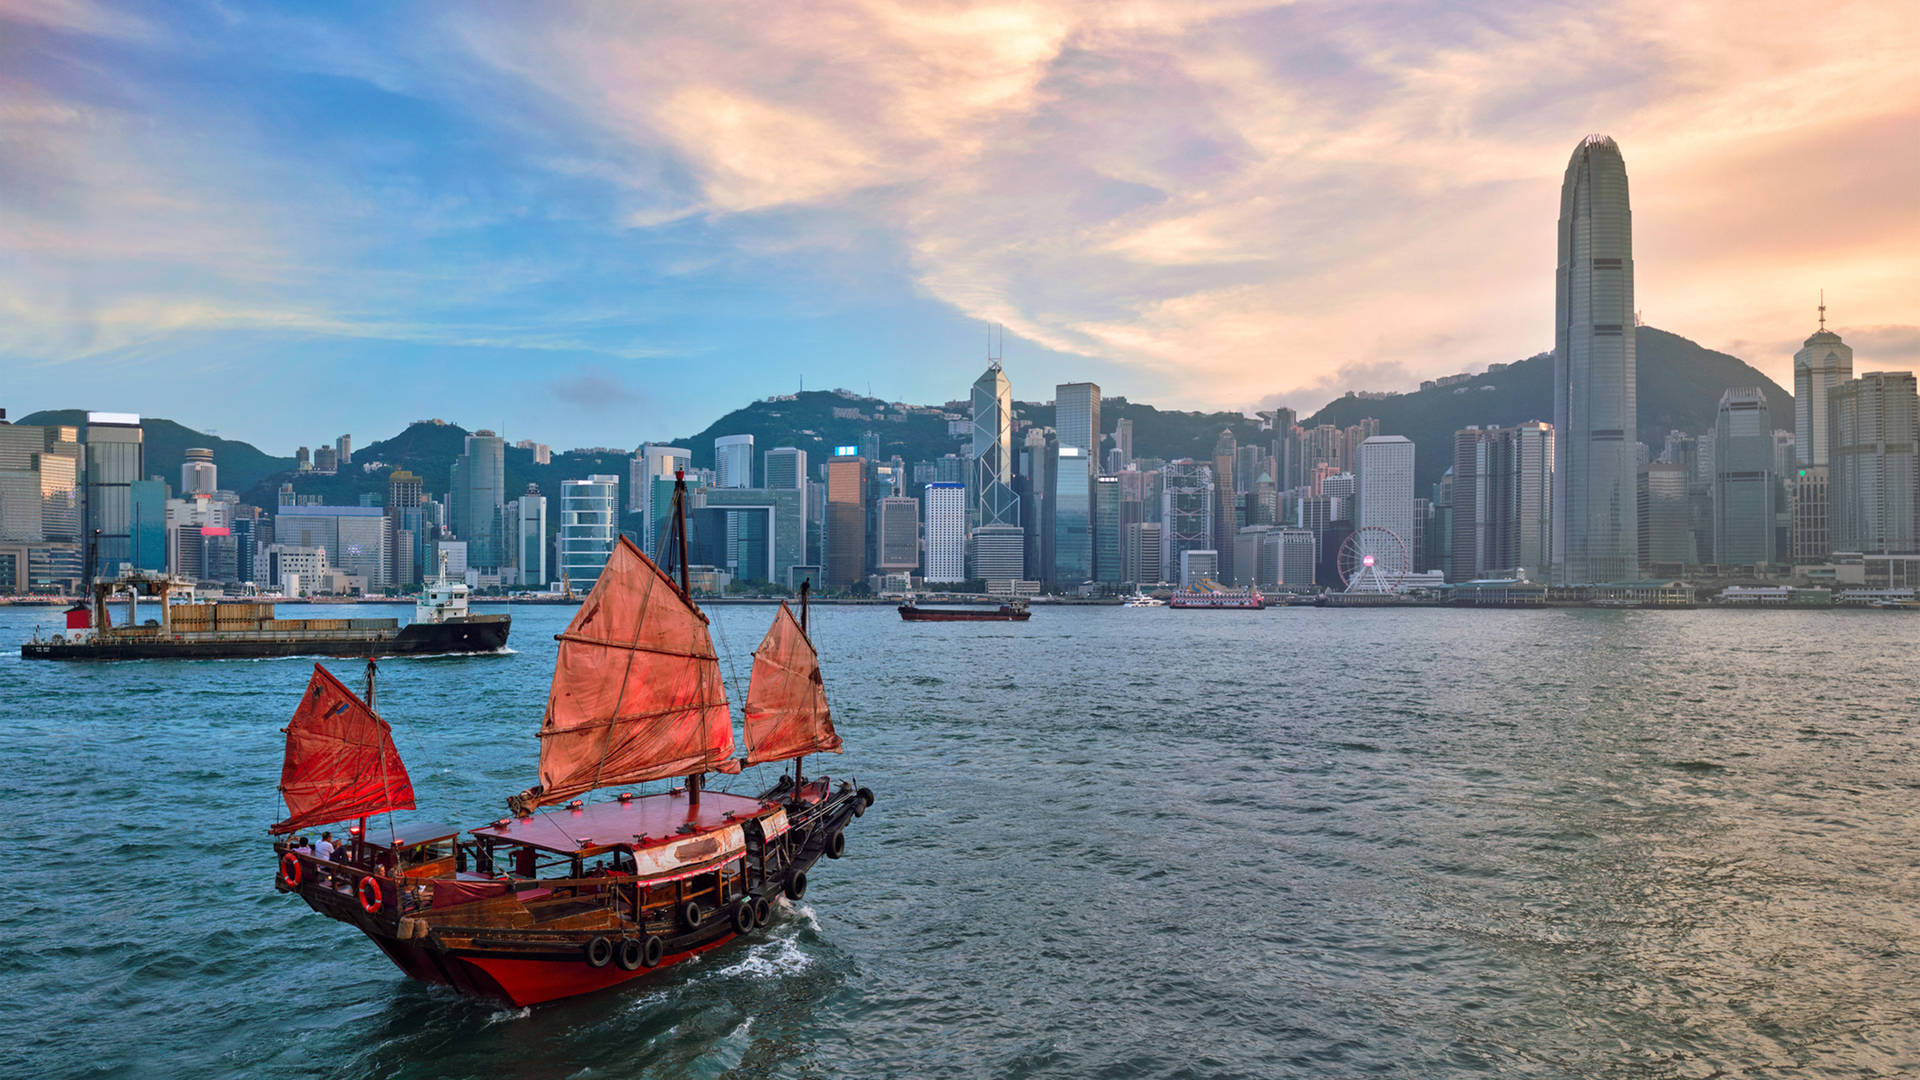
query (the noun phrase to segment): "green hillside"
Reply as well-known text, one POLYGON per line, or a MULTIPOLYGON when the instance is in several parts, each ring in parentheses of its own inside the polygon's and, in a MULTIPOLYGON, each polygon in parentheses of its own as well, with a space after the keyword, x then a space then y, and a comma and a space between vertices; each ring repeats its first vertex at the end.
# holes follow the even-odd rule
MULTIPOLYGON (((159 475, 177 488, 185 452, 189 448, 206 448, 212 451, 222 488, 243 493, 265 478, 292 468, 294 459, 273 457, 244 442, 224 439, 199 432, 168 419, 143 417, 141 423, 148 475, 159 475)), ((36 412, 16 421, 24 425, 85 427, 86 410, 61 409, 36 412)))
MULTIPOLYGON (((404 467, 422 476, 429 494, 445 493, 453 460, 461 453, 467 430, 451 423, 416 422, 391 438, 356 449, 353 463, 334 476, 293 473, 291 459, 271 457, 245 443, 210 437, 165 419, 143 420, 149 472, 176 480, 186 447, 212 448, 225 486, 256 506, 273 507, 277 485, 290 480, 300 494, 322 496, 329 504, 352 505, 371 492, 384 501, 389 471, 404 467)), ((776 400, 759 400, 734 410, 695 434, 657 441, 689 449, 696 467, 711 467, 716 436, 750 433, 758 451, 789 445, 805 449, 816 464, 869 431, 878 434, 882 457, 897 454, 910 464, 965 450, 965 438, 951 436, 940 413, 908 411, 875 399, 812 390, 776 400)), ((1424 491, 1451 463, 1452 434, 1467 425, 1506 425, 1551 417, 1552 368, 1550 355, 1542 354, 1452 386, 1376 398, 1342 397, 1301 422, 1308 427, 1324 423, 1344 427, 1374 416, 1382 433, 1405 435, 1416 443, 1416 481, 1424 491)), ((1762 386, 1778 427, 1791 426, 1792 399, 1786 391, 1741 360, 1664 331, 1638 328, 1639 438, 1656 448, 1671 429, 1700 433, 1712 425, 1720 396, 1729 387, 1762 386)), ((1163 410, 1115 395, 1103 401, 1102 426, 1110 431, 1121 416, 1133 420, 1136 457, 1209 459, 1221 429, 1229 426, 1239 441, 1271 442, 1255 422, 1236 413, 1163 410)), ((629 453, 556 452, 548 466, 534 465, 531 451, 507 447, 505 459, 508 498, 532 484, 549 497, 558 496, 560 482, 604 472, 627 480, 629 453)), ((1052 426, 1055 411, 1049 403, 1015 402, 1015 416, 1040 426, 1052 426)), ((34 424, 81 424, 85 414, 78 410, 40 411, 19 422, 34 424)))
MULTIPOLYGON (((1301 424, 1348 426, 1368 417, 1379 418, 1381 433, 1404 435, 1416 443, 1416 484, 1422 493, 1451 465, 1453 433, 1470 425, 1508 425, 1552 418, 1553 371, 1551 354, 1543 353, 1456 385, 1373 399, 1346 396, 1331 403, 1301 424)), ((1668 431, 1677 429, 1699 434, 1713 425, 1721 394, 1730 387, 1762 387, 1774 415, 1774 427, 1791 427, 1793 409, 1791 394, 1736 357, 1710 350, 1680 336, 1647 326, 1637 330, 1638 438, 1657 451, 1668 431)))

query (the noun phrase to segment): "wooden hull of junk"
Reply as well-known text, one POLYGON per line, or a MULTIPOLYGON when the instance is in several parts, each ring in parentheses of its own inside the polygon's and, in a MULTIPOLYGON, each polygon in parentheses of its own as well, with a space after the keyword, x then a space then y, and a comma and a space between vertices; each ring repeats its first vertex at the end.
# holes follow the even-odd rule
POLYGON ((1027 621, 1031 614, 1028 610, 1003 605, 996 609, 974 609, 926 608, 913 605, 901 605, 898 609, 901 619, 911 622, 996 621, 1027 621))
POLYGON ((282 860, 276 887, 297 893, 317 912, 358 927, 408 976, 476 997, 525 1006, 598 991, 655 973, 765 927, 779 895, 797 899, 806 889, 806 872, 823 856, 836 859, 844 849, 843 831, 874 801, 871 791, 822 778, 809 779, 797 792, 788 777, 759 798, 705 791, 697 808, 689 804, 686 789, 572 809, 557 808, 471 832, 475 846, 573 842, 575 863, 613 849, 584 834, 589 829, 626 844, 661 833, 633 852, 633 872, 557 879, 457 871, 451 857, 434 866, 396 872, 375 858, 360 865, 325 861, 276 845, 282 860), (298 880, 288 879, 291 858, 298 880))
POLYGON ((360 658, 496 652, 506 646, 510 628, 509 614, 483 614, 437 623, 414 623, 398 628, 395 620, 316 620, 323 622, 374 622, 394 624, 382 627, 311 628, 302 626, 281 630, 245 630, 166 634, 155 626, 97 632, 90 639, 75 641, 55 639, 23 643, 20 654, 27 659, 76 660, 197 659, 263 658, 313 655, 360 658))

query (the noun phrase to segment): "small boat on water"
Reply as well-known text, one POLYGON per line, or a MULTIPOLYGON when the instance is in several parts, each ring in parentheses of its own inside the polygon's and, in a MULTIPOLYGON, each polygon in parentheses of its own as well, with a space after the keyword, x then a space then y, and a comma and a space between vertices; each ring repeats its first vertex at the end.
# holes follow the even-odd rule
POLYGON ((1137 592, 1126 598, 1122 606, 1128 608, 1154 608, 1167 606, 1165 601, 1141 592, 1137 592))
POLYGON ((903 621, 916 622, 988 621, 1026 621, 1032 616, 1024 601, 1018 600, 992 608, 987 607, 933 608, 920 606, 911 598, 897 608, 903 621))
POLYGON ((875 801, 870 789, 801 773, 804 755, 841 751, 806 622, 806 589, 798 620, 784 602, 756 652, 744 712, 745 755, 737 760, 730 710, 706 617, 691 599, 686 562, 684 481, 674 493, 678 582, 623 537, 589 595, 562 635, 540 737, 539 784, 506 799, 511 814, 477 828, 391 823, 391 812, 415 808, 413 790, 387 724, 374 710, 372 662, 364 701, 318 664, 288 728, 280 788, 289 813, 273 827, 277 888, 366 934, 407 976, 522 1007, 598 990, 668 967, 768 926, 779 896, 800 900, 817 859, 842 856, 847 825, 875 801), (795 768, 757 796, 704 790, 707 775, 791 759, 795 768), (290 841, 292 834, 357 820, 331 859, 290 841), (671 783, 663 792, 632 790, 654 780, 671 783), (390 816, 386 828, 367 823, 381 813, 390 816), (618 792, 588 804, 596 791, 618 792))

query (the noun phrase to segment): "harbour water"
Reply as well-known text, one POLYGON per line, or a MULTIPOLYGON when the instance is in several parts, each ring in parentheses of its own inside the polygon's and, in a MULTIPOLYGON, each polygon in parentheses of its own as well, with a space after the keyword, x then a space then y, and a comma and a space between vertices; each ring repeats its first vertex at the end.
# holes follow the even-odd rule
MULTIPOLYGON (((57 609, 0 609, 0 719, 9 828, 0 835, 0 1003, 8 1020, 0 1076, 743 1077, 1898 1076, 1920 1072, 1920 617, 1864 612, 1410 611, 1038 609, 1029 624, 903 624, 890 608, 824 608, 814 625, 847 754, 809 765, 872 786, 880 802, 848 831, 848 857, 819 866, 807 897, 765 932, 628 990, 513 1011, 406 981, 363 938, 274 891, 264 828, 276 818, 281 735, 312 661, 23 663, 17 643, 57 609)), ((511 654, 384 663, 378 699, 411 770, 423 817, 477 825, 534 778, 537 729, 565 607, 516 607, 511 654)), ((712 611, 737 701, 770 608, 712 611)))

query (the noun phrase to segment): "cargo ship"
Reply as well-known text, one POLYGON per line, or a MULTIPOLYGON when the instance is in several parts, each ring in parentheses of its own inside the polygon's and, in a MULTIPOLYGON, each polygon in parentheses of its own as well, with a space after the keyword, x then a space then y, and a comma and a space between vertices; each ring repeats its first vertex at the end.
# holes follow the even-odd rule
POLYGON ((1256 588, 1225 588, 1213 586, 1208 588, 1179 590, 1172 595, 1168 606, 1177 609, 1232 610, 1261 610, 1267 606, 1265 596, 1256 588))
POLYGON ((1017 601, 994 608, 979 607, 965 608, 929 608, 920 606, 911 599, 897 608, 901 618, 907 621, 1025 621, 1031 617, 1024 602, 1017 601))
POLYGON ((469 588, 465 583, 446 580, 444 574, 427 584, 417 599, 414 619, 404 627, 394 618, 281 619, 276 616, 274 602, 257 599, 178 603, 169 602, 174 589, 187 587, 166 574, 129 570, 112 580, 93 583, 89 602, 69 608, 64 632, 42 637, 38 632, 21 646, 22 658, 57 660, 201 659, 254 658, 317 655, 348 657, 400 656, 492 652, 506 647, 511 617, 505 614, 473 614, 468 611, 469 588), (141 598, 155 600, 159 617, 140 621, 141 598), (124 599, 124 622, 116 625, 112 616, 124 599))

